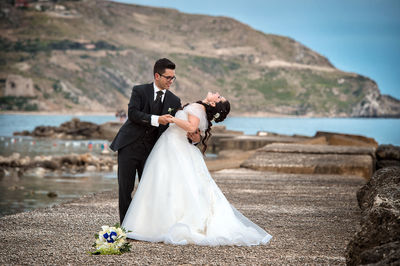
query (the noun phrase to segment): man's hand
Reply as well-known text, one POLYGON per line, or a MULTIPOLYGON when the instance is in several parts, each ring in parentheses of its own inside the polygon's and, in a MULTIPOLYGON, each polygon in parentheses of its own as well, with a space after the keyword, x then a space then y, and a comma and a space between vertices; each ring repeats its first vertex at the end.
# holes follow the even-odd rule
POLYGON ((187 136, 192 142, 193 143, 199 143, 201 140, 200 130, 198 129, 194 132, 189 132, 188 131, 187 136))
POLYGON ((164 114, 166 115, 159 116, 158 121, 159 124, 166 125, 170 122, 173 117, 174 116, 172 116, 168 114, 164 114))

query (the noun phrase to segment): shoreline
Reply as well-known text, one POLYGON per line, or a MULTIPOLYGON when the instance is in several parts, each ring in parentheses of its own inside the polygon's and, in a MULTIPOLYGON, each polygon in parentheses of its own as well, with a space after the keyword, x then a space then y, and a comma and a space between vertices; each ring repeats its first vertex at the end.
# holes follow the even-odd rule
MULTIPOLYGON (((67 199, 64 200, 60 202, 56 202, 46 206, 34 207, 36 208, 25 210, 19 211, 1 216, 0 215, 0 220, 8 217, 11 216, 19 215, 28 214, 32 212, 36 212, 45 211, 46 209, 50 209, 60 207, 64 205, 73 204, 80 201, 84 198, 91 198, 95 197, 99 195, 108 194, 106 195, 113 194, 118 194, 118 189, 116 184, 115 188, 102 190, 101 191, 91 192, 85 193, 73 198, 67 199)), ((137 186, 136 184, 135 187, 137 186)))

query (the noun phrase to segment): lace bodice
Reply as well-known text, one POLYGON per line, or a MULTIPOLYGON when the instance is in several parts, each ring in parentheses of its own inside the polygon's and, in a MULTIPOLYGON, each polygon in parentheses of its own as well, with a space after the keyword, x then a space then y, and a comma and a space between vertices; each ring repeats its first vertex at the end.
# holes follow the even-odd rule
POLYGON ((202 132, 206 130, 208 126, 208 122, 207 120, 205 111, 202 105, 197 103, 193 103, 188 105, 182 110, 176 113, 176 117, 185 120, 189 119, 188 118, 188 114, 194 115, 195 116, 200 119, 199 128, 202 132))

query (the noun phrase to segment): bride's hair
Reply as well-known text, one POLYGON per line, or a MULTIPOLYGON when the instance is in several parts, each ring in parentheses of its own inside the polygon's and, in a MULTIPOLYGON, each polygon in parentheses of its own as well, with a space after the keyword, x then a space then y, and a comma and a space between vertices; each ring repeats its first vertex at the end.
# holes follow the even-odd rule
POLYGON ((205 107, 208 124, 208 126, 205 132, 205 136, 202 140, 203 147, 202 149, 202 153, 204 154, 207 148, 207 143, 212 134, 211 133, 212 121, 216 122, 216 123, 224 121, 230 111, 230 105, 229 101, 222 101, 215 104, 215 106, 212 106, 202 102, 203 101, 197 101, 197 103, 201 104, 205 107))

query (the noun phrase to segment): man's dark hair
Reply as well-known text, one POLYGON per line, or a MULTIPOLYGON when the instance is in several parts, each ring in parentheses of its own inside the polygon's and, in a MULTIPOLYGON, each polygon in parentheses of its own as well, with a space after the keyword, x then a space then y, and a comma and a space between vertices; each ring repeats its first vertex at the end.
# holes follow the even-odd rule
POLYGON ((157 60, 154 66, 153 75, 157 74, 156 73, 160 74, 164 74, 165 70, 166 69, 170 69, 174 70, 176 66, 175 65, 173 62, 166 58, 162 58, 162 59, 157 60))

